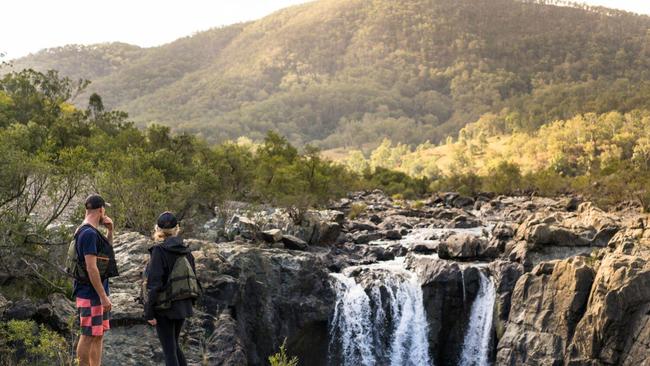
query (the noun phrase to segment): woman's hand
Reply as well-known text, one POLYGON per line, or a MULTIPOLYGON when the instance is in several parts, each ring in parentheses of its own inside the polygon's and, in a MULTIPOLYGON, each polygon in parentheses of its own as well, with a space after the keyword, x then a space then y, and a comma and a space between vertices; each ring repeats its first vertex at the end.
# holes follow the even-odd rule
POLYGON ((156 326, 157 324, 157 320, 155 319, 150 319, 152 320, 147 320, 148 323, 152 326, 156 326))

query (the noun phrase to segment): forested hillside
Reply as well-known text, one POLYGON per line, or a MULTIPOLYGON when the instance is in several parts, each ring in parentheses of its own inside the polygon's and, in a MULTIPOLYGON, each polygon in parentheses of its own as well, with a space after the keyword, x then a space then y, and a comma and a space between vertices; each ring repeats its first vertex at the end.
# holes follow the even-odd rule
POLYGON ((555 119, 565 119, 584 112, 628 111, 647 107, 650 102, 650 17, 586 6, 562 6, 513 0, 323 0, 285 9, 257 21, 209 30, 160 47, 143 49, 121 44, 50 49, 13 62, 16 68, 57 69, 71 78, 86 78, 93 81, 86 94, 76 99, 81 108, 91 92, 101 93, 107 105, 125 110, 140 124, 154 121, 196 133, 214 143, 243 135, 259 140, 271 128, 298 144, 316 143, 323 147, 356 147, 377 144, 383 137, 410 144, 438 142, 488 111, 505 115, 510 129, 531 131, 555 119))

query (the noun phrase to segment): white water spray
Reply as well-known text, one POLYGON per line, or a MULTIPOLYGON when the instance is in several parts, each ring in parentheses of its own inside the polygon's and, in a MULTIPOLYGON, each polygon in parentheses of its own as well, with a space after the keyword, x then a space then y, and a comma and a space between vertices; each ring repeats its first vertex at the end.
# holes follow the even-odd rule
POLYGON ((466 288, 464 274, 464 270, 461 269, 460 274, 461 274, 462 288, 463 302, 463 306, 465 306, 466 302, 466 288))
POLYGON ((403 269, 403 259, 362 267, 368 270, 377 272, 379 278, 370 283, 362 284, 344 274, 332 274, 336 282, 337 300, 330 328, 330 352, 338 352, 338 360, 330 360, 330 365, 339 362, 344 366, 371 366, 380 365, 403 366, 419 366, 432 365, 428 350, 428 330, 426 316, 423 304, 421 287, 415 274, 403 269))
POLYGON ((486 276, 482 271, 479 271, 480 280, 479 291, 472 305, 468 329, 465 335, 461 356, 460 366, 485 366, 490 365, 488 361, 492 328, 494 306, 496 297, 496 293, 494 285, 491 279, 486 276))

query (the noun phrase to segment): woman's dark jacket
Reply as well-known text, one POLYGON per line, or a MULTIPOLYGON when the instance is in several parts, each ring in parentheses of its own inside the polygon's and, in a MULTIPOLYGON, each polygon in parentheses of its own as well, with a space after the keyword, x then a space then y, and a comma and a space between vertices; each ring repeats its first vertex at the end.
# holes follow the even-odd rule
POLYGON ((147 268, 147 283, 148 297, 144 303, 145 315, 145 320, 150 320, 160 316, 172 319, 185 319, 193 314, 193 300, 188 299, 173 301, 169 309, 161 310, 155 310, 154 305, 159 292, 163 290, 176 259, 182 256, 187 256, 193 270, 196 274, 194 257, 193 257, 189 248, 184 245, 182 238, 176 236, 165 239, 163 243, 154 246, 149 249, 151 255, 147 268))

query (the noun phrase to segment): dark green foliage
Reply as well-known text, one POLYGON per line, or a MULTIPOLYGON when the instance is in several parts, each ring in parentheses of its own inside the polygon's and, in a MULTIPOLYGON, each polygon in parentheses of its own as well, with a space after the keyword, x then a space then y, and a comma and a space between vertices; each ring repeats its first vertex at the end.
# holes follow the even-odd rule
POLYGON ((483 189, 485 191, 493 192, 501 194, 515 194, 519 190, 521 190, 522 184, 522 178, 519 166, 515 164, 504 161, 493 168, 489 170, 488 174, 485 178, 483 189))
POLYGON ((273 132, 269 132, 264 141, 258 148, 256 154, 256 169, 252 187, 253 193, 259 200, 281 206, 293 207, 296 221, 300 219, 304 210, 310 207, 325 204, 333 197, 341 196, 354 188, 357 178, 343 167, 322 159, 319 150, 313 147, 307 146, 303 155, 299 155, 297 150, 283 137, 273 132))
POLYGON ((287 354, 286 345, 286 338, 280 347, 279 351, 275 354, 269 356, 268 361, 271 366, 298 366, 299 361, 297 357, 291 357, 287 354))
POLYGON ((57 365, 58 366, 72 366, 77 364, 72 351, 72 345, 75 340, 68 340, 57 333, 43 325, 37 325, 34 321, 28 320, 11 320, 5 323, 0 321, 0 366, 20 366, 24 365, 45 366, 57 365))
POLYGON ((145 49, 116 44, 83 47, 71 46, 45 51, 14 62, 17 68, 60 69, 63 75, 96 81, 76 103, 85 107, 89 93, 99 92, 107 105, 128 111, 140 125, 154 121, 197 134, 212 143, 243 136, 261 140, 269 130, 274 130, 299 147, 312 142, 324 149, 338 146, 362 148, 388 137, 407 144, 440 141, 488 111, 503 116, 505 130, 533 131, 544 123, 586 112, 626 111, 647 107, 650 94, 650 18, 609 9, 579 5, 555 6, 556 1, 482 0, 347 0, 323 0, 282 10, 258 21, 209 30, 160 47, 145 49))
MULTIPOLYGON (((294 208, 298 216, 307 208, 322 205, 352 189, 358 182, 357 177, 341 166, 322 159, 318 150, 308 147, 301 153, 283 137, 270 131, 261 145, 238 145, 233 143, 211 146, 189 134, 172 134, 169 127, 153 124, 142 131, 127 121, 125 112, 105 110, 101 97, 93 93, 88 109, 81 111, 67 104, 74 92, 85 86, 85 82, 75 83, 52 72, 43 74, 30 70, 6 75, 0 82, 0 95, 4 113, 0 117, 0 214, 0 263, 3 268, 21 268, 17 281, 36 280, 44 291, 39 292, 39 296, 45 296, 52 291, 67 291, 58 268, 72 232, 69 228, 51 224, 68 223, 67 216, 76 209, 70 205, 92 191, 100 192, 113 205, 107 212, 115 221, 118 230, 128 229, 147 233, 152 229, 155 218, 161 211, 172 210, 187 223, 212 215, 217 204, 230 199, 273 204, 294 208)), ((25 290, 23 297, 33 293, 25 290)))
POLYGON ((483 186, 483 178, 471 172, 460 174, 453 174, 439 179, 433 182, 429 188, 433 191, 456 191, 464 195, 471 196, 476 194, 481 191, 481 187, 483 186))
POLYGON ((379 167, 377 167, 371 172, 369 171, 364 174, 365 184, 370 188, 375 188, 383 190, 386 193, 390 195, 394 195, 398 194, 407 199, 413 199, 422 196, 428 192, 430 181, 426 178, 414 178, 409 176, 404 173, 391 170, 379 167))

